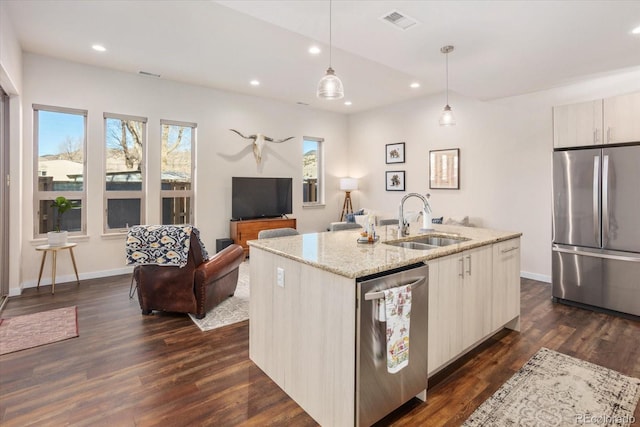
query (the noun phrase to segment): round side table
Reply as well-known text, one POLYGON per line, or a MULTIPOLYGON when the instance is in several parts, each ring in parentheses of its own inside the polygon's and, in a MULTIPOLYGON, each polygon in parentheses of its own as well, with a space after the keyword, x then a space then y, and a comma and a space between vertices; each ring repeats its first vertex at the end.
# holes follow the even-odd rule
POLYGON ((38 246, 35 249, 38 251, 42 251, 43 253, 38 279, 37 288, 39 288, 40 283, 46 258, 48 252, 52 252, 52 294, 54 294, 55 290, 56 267, 57 259, 57 252, 65 249, 69 250, 74 270, 76 277, 77 284, 79 285, 79 280, 73 249, 78 243, 65 243, 67 244, 56 246, 52 246, 47 244, 38 246))

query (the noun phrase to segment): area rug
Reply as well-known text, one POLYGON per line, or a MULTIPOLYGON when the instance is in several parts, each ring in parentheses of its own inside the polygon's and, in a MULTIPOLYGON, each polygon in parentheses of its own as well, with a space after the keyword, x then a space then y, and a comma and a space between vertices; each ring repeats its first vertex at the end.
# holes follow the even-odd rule
POLYGON ((203 331, 207 331, 231 324, 243 321, 249 318, 249 262, 245 261, 239 265, 239 275, 237 287, 233 296, 227 299, 209 311, 203 319, 197 319, 194 315, 189 314, 194 323, 203 331))
POLYGON ((23 315, 4 319, 0 319, 0 355, 14 352, 76 337, 78 336, 77 313, 77 306, 71 306, 27 315, 23 315))
POLYGON ((640 379, 629 377, 615 371, 542 347, 530 360, 471 415, 464 424, 465 427, 488 426, 567 426, 584 425, 629 426, 634 420, 634 410, 640 398, 640 379))

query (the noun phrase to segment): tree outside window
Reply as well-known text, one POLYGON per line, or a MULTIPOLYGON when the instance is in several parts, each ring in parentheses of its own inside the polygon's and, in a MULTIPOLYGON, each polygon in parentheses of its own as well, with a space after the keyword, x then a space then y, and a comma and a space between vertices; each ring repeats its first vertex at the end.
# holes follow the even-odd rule
POLYGON ((74 207, 61 218, 60 228, 78 235, 86 229, 83 211, 86 195, 86 187, 84 183, 85 171, 86 127, 87 111, 53 106, 33 105, 34 115, 35 171, 34 188, 35 218, 36 228, 35 237, 43 237, 46 233, 55 229, 57 219, 55 210, 51 205, 58 196, 65 196, 74 207))
POLYGON ((144 222, 144 207, 145 181, 144 166, 143 162, 146 136, 146 118, 105 113, 105 232, 121 232, 134 225, 138 225, 144 222))
POLYGON ((182 224, 193 223, 193 160, 196 124, 165 120, 161 120, 161 207, 163 224, 182 224))

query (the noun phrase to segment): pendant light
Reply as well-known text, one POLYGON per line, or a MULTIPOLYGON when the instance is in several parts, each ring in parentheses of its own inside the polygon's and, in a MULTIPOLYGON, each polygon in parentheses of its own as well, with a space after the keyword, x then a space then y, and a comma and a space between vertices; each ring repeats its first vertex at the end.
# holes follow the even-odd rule
POLYGON ((341 80, 336 76, 334 71, 331 66, 331 62, 332 56, 331 52, 332 48, 332 3, 331 0, 329 2, 330 9, 329 12, 330 20, 329 33, 329 57, 329 67, 326 72, 326 74, 319 82, 317 90, 317 97, 331 100, 334 99, 340 99, 344 97, 344 89, 341 80))
POLYGON ((446 60, 446 104, 443 111, 439 121, 440 126, 453 126, 456 124, 454 115, 449 104, 449 100, 448 96, 449 92, 448 69, 448 54, 454 50, 454 46, 448 45, 441 48, 441 53, 445 54, 446 60))

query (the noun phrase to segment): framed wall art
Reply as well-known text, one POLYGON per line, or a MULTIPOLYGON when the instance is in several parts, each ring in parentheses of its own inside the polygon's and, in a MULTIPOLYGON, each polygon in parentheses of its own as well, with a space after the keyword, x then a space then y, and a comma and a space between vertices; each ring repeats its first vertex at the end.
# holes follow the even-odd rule
POLYGON ((386 183, 386 191, 405 191, 405 171, 385 171, 386 183))
POLYGON ((386 144, 385 148, 386 156, 386 164, 401 163, 405 163, 405 142, 400 143, 386 144))
POLYGON ((430 170, 429 175, 429 189, 460 189, 459 173, 460 157, 459 149, 447 149, 445 150, 434 150, 429 152, 429 166, 430 170))

